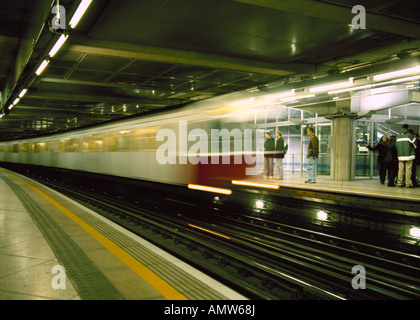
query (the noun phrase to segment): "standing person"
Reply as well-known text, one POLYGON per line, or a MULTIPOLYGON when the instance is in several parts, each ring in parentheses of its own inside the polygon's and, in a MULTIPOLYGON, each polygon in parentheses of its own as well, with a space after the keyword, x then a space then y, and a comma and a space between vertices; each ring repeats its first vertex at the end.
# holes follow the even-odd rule
POLYGON ((412 185, 413 187, 417 187, 418 186, 417 179, 417 172, 418 152, 419 147, 416 133, 415 135, 412 129, 409 129, 409 131, 412 135, 413 134, 414 139, 413 144, 414 142, 415 151, 414 149, 415 159, 413 160, 412 169, 412 176, 411 174, 412 185))
POLYGON ((283 180, 283 158, 287 151, 287 144, 284 140, 282 136, 282 132, 277 130, 276 134, 275 153, 274 152, 275 164, 275 168, 274 172, 276 176, 276 180, 283 180))
MULTIPOLYGON (((415 160, 414 160, 416 163, 416 180, 417 182, 420 178, 420 136, 418 132, 416 135, 415 133, 415 139, 416 137, 415 143, 416 147, 415 152, 415 160)), ((417 184, 418 186, 418 183, 417 184)))
POLYGON ((404 179, 405 176, 405 186, 408 188, 414 188, 411 181, 412 169, 412 164, 415 157, 415 153, 414 136, 408 130, 408 125, 404 124, 402 129, 398 137, 396 144, 397 151, 399 163, 398 174, 397 187, 403 187, 404 179))
MULTIPOLYGON (((392 160, 392 156, 390 152, 387 147, 388 143, 388 138, 384 135, 381 139, 379 143, 374 147, 369 146, 371 145, 365 144, 365 145, 369 150, 374 151, 378 151, 378 157, 377 159, 379 167, 380 182, 384 185, 386 177, 386 172, 389 164, 392 160)), ((388 172, 388 180, 389 178, 389 170, 388 172)))
POLYGON ((265 175, 264 178, 272 178, 273 176, 273 159, 275 146, 275 142, 273 137, 271 137, 270 131, 266 131, 265 134, 264 153, 264 171, 265 175))
POLYGON ((314 135, 314 130, 311 126, 307 128, 307 133, 310 138, 308 146, 308 151, 307 156, 308 162, 307 166, 308 180, 304 182, 306 183, 316 183, 317 171, 317 159, 319 155, 319 143, 318 138, 314 135))
POLYGON ((388 171, 388 187, 395 187, 395 178, 397 177, 398 169, 398 157, 397 153, 396 144, 397 139, 395 135, 391 135, 389 140, 388 149, 391 153, 392 160, 389 164, 388 171))

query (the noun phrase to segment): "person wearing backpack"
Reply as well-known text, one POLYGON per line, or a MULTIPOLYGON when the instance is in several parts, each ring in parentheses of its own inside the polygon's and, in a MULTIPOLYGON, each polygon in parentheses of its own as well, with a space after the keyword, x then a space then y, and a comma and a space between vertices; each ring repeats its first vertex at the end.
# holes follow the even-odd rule
POLYGON ((276 135, 276 139, 274 156, 275 160, 275 170, 274 172, 276 176, 275 180, 283 180, 283 159, 288 150, 288 146, 286 142, 284 140, 282 136, 282 132, 277 130, 276 135))
POLYGON ((408 124, 404 124, 402 129, 397 139, 396 145, 399 163, 398 177, 397 184, 398 187, 403 187, 404 181, 405 179, 405 186, 408 188, 413 188, 412 181, 412 165, 415 158, 415 152, 416 146, 414 143, 414 135, 409 132, 408 124))

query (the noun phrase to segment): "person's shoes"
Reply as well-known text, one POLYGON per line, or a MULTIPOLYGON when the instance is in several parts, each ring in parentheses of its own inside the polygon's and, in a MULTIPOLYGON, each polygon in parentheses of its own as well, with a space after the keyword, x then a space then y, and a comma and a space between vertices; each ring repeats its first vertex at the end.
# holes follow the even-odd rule
POLYGON ((263 177, 266 179, 269 177, 267 175, 263 177))
POLYGON ((274 177, 272 176, 267 177, 270 179, 271 179, 274 177))
POLYGON ((304 182, 306 183, 316 183, 316 182, 311 180, 307 180, 307 181, 304 182))
POLYGON ((396 187, 396 185, 394 184, 389 184, 386 186, 391 187, 396 187))
POLYGON ((414 186, 410 185, 411 186, 406 186, 406 188, 414 188, 414 186))

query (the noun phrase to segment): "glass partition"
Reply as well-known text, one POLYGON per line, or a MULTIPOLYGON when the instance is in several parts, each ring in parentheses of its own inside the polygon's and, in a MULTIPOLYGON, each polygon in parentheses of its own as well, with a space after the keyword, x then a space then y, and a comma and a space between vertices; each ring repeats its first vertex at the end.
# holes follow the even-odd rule
POLYGON ((371 176, 371 154, 369 150, 365 145, 370 143, 372 139, 372 121, 365 121, 357 120, 355 130, 356 149, 355 162, 355 177, 367 177, 371 176))

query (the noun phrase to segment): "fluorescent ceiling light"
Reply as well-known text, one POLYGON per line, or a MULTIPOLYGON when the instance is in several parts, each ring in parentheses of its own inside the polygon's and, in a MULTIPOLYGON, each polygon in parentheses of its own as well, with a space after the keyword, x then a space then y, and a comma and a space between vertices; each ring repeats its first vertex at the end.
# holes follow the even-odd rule
POLYGON ((330 91, 329 90, 328 94, 334 94, 339 93, 352 91, 366 89, 370 88, 374 86, 373 84, 367 84, 369 85, 364 85, 356 87, 342 89, 330 91))
POLYGON ((35 73, 39 76, 44 70, 49 63, 49 60, 44 60, 36 71, 35 73))
POLYGON ((379 81, 389 79, 398 77, 402 76, 406 76, 411 74, 415 74, 420 72, 420 66, 418 66, 416 67, 410 68, 392 72, 382 74, 374 76, 373 75, 373 80, 375 81, 379 81))
POLYGON ((13 105, 16 105, 20 100, 20 98, 16 98, 13 103, 13 105))
POLYGON ((352 84, 353 84, 353 78, 349 78, 349 80, 344 82, 335 83, 327 85, 311 88, 308 90, 313 93, 318 92, 332 90, 337 89, 348 86, 352 84))
POLYGON ((25 95, 28 90, 29 89, 24 89, 20 92, 19 97, 20 98, 21 98, 25 95))
POLYGON ((250 98, 250 99, 240 101, 232 103, 231 105, 234 106, 238 106, 246 104, 251 103, 254 101, 254 98, 250 98))
POLYGON ((277 94, 270 95, 265 97, 265 99, 273 99, 278 98, 287 97, 291 96, 295 94, 295 89, 292 90, 287 92, 284 92, 277 94))
POLYGON ((315 97, 315 94, 307 94, 309 95, 298 96, 295 98, 300 99, 315 97))
POLYGON ((82 1, 76 11, 69 23, 71 27, 71 28, 75 28, 79 21, 86 11, 92 0, 82 0, 82 1))
POLYGON ((68 35, 61 35, 49 53, 49 56, 52 57, 56 54, 61 47, 67 39, 68 37, 68 35))
POLYGON ((419 80, 420 79, 420 75, 416 76, 407 77, 393 80, 392 79, 391 83, 394 84, 406 82, 419 80))
POLYGON ((243 108, 249 108, 258 106, 267 104, 267 102, 263 101, 264 102, 260 102, 249 105, 243 106, 243 108))

